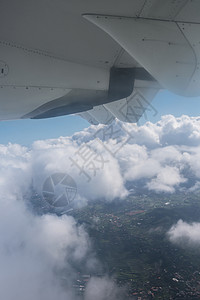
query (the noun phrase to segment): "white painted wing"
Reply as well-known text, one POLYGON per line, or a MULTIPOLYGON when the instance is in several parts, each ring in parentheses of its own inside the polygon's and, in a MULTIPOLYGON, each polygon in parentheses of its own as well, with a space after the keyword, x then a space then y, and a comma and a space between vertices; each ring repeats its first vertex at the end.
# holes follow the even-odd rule
MULTIPOLYGON (((200 41, 199 37, 200 15, 200 0, 123 0, 73 0, 58 0, 54 1, 50 0, 0 0, 0 120, 26 118, 45 118, 74 113, 80 113, 94 122, 101 122, 106 123, 112 116, 126 119, 127 117, 121 117, 116 109, 124 98, 113 99, 106 96, 110 94, 110 75, 112 68, 121 69, 140 69, 149 72, 159 84, 159 88, 166 88, 179 94, 196 96, 200 94, 200 73, 199 69, 200 59, 200 41), (115 99, 119 102, 109 104, 115 99), (83 16, 87 16, 88 21, 83 16)), ((135 88, 142 87, 149 87, 142 83, 147 78, 140 77, 141 86, 137 86, 135 78, 135 88)))

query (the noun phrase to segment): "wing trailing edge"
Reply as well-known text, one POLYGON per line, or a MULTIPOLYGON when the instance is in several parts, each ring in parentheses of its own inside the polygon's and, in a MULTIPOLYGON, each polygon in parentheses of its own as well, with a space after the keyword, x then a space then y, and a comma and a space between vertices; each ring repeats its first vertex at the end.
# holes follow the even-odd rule
POLYGON ((159 89, 150 87, 150 88, 141 87, 139 88, 134 88, 133 92, 129 97, 112 102, 94 107, 93 109, 87 111, 80 114, 80 116, 87 120, 91 124, 95 125, 99 124, 103 124, 107 125, 111 123, 116 118, 123 122, 133 123, 137 123, 144 113, 150 108, 156 116, 157 112, 151 104, 159 89))
POLYGON ((199 38, 200 24, 181 23, 163 20, 156 20, 140 18, 132 18, 111 16, 93 15, 84 15, 85 18, 99 27, 112 37, 116 41, 141 65, 160 83, 162 87, 183 96, 200 96, 200 87, 199 83, 200 77, 199 65, 200 61, 200 40, 199 38))

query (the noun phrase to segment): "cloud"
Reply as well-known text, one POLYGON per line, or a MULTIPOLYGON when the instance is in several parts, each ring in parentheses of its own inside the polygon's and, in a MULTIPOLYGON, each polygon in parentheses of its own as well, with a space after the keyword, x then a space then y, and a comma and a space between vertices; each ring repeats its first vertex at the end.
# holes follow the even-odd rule
POLYGON ((200 133, 199 129, 200 119, 199 117, 191 117, 184 115, 180 118, 175 118, 175 117, 171 115, 167 115, 166 117, 165 115, 159 123, 162 129, 162 132, 160 136, 160 142, 164 145, 182 145, 195 146, 199 145, 200 137, 200 133))
POLYGON ((8 176, 11 185, 16 181, 15 188, 18 189, 32 183, 37 192, 41 194, 44 182, 48 177, 55 173, 65 173, 70 175, 75 181, 78 187, 77 200, 77 204, 82 205, 89 200, 105 199, 111 201, 116 198, 124 198, 128 193, 126 186, 128 182, 134 182, 134 184, 140 184, 140 180, 143 180, 143 188, 150 191, 172 193, 179 189, 183 190, 187 186, 188 189, 193 190, 198 187, 197 183, 200 177, 200 118, 184 116, 179 118, 170 115, 163 116, 161 120, 155 124, 148 122, 142 126, 138 126, 134 124, 130 124, 117 121, 109 126, 101 125, 95 126, 93 125, 88 128, 69 137, 61 137, 56 139, 36 141, 30 149, 16 145, 1 145, 0 150, 1 163, 0 166, 0 182, 1 192, 3 188, 3 183, 8 176))
POLYGON ((94 200, 101 198, 105 198, 106 200, 110 201, 117 197, 123 197, 127 195, 127 193, 117 160, 105 153, 98 154, 98 146, 84 143, 80 145, 72 140, 62 138, 64 139, 41 141, 35 142, 33 146, 32 153, 33 180, 36 188, 40 188, 38 192, 42 189, 41 183, 43 183, 46 177, 56 172, 68 173, 74 178, 77 184, 79 194, 82 198, 94 200))
POLYGON ((116 198, 124 198, 128 193, 126 186, 126 182, 140 183, 140 179, 144 181, 143 187, 147 190, 158 192, 167 192, 171 193, 179 189, 183 190, 186 185, 188 189, 193 190, 198 187, 197 183, 200 177, 200 118, 184 116, 179 118, 170 115, 163 116, 161 120, 155 124, 148 122, 142 126, 138 126, 134 124, 127 124, 117 121, 109 126, 101 125, 95 126, 93 125, 88 128, 69 137, 61 137, 58 139, 36 141, 30 149, 16 145, 0 146, 1 163, 0 174, 0 185, 2 190, 4 181, 8 175, 11 184, 16 182, 15 189, 20 189, 21 185, 27 185, 31 180, 38 193, 41 193, 45 179, 52 174, 57 172, 66 173, 73 177, 78 186, 77 202, 82 205, 89 200, 105 199, 111 201, 116 198), (17 182, 23 177, 22 183, 17 182))
POLYGON ((200 223, 195 222, 191 223, 190 224, 181 220, 179 220, 176 224, 172 226, 168 233, 169 238, 171 242, 184 246, 199 246, 200 244, 200 233, 199 235, 200 229, 200 223))
POLYGON ((148 122, 142 126, 116 121, 109 126, 101 125, 95 126, 93 125, 88 128, 69 137, 35 142, 32 149, 32 165, 35 172, 34 179, 37 187, 51 173, 56 171, 69 173, 75 180, 79 188, 79 199, 84 199, 93 200, 103 198, 111 201, 115 198, 124 198, 128 193, 126 186, 126 182, 134 181, 136 183, 141 180, 145 180, 144 188, 151 191, 172 193, 178 189, 184 189, 184 184, 188 184, 187 188, 192 188, 196 183, 200 177, 200 118, 184 116, 179 118, 170 115, 163 116, 161 120, 155 124, 148 122), (191 183, 191 175, 196 178, 195 182, 191 183))
MULTIPOLYGON (((71 216, 39 215, 28 208, 33 191, 39 195, 37 204, 42 206, 42 197, 43 185, 46 179, 57 173, 69 174, 77 184, 77 195, 73 203, 78 206, 86 205, 87 201, 102 200, 111 201, 116 198, 122 199, 128 195, 127 185, 139 186, 146 191, 173 193, 177 190, 194 191, 200 188, 200 119, 186 116, 177 119, 170 115, 164 117, 155 124, 148 122, 142 126, 137 126, 133 124, 124 124, 118 121, 107 127, 103 125, 92 126, 70 137, 62 137, 56 139, 37 141, 29 148, 14 144, 0 145, 0 263, 1 267, 0 276, 0 298, 10 300, 17 299, 45 299, 72 300, 77 299, 72 288, 72 282, 76 273, 75 265, 84 266, 88 270, 92 270, 97 263, 87 232, 71 216), (67 272, 64 286, 59 279, 67 272)), ((119 291, 112 279, 107 278, 92 278, 87 286, 85 300, 94 299, 94 292, 96 299, 121 299, 121 290, 119 291)), ((174 242, 183 240, 191 244, 199 243, 199 223, 188 224, 180 220, 169 232, 169 239, 174 242)))
POLYGON ((122 300, 124 299, 124 295, 125 289, 123 288, 119 288, 115 282, 111 279, 107 277, 102 278, 94 277, 89 281, 89 282, 86 288, 85 295, 85 299, 90 300, 95 300, 93 299, 100 300, 105 300, 109 299, 110 300, 122 300))
MULTIPOLYGON (((87 257, 90 247, 89 239, 84 229, 76 224, 73 218, 65 216, 60 218, 52 215, 36 216, 27 211, 23 201, 15 199, 12 195, 7 194, 0 202, 0 263, 1 267, 0 276, 0 298, 9 300, 20 299, 40 299, 44 300, 49 299, 74 299, 73 290, 69 288, 66 292, 61 286, 58 275, 64 267, 73 271, 71 265, 73 262, 80 263, 87 257)), ((71 283, 72 277, 69 276, 67 285, 71 283)))
MULTIPOLYGON (((78 300, 79 298, 72 287, 73 281, 76 277, 77 270, 75 266, 82 266, 86 274, 94 271, 94 268, 98 270, 98 263, 94 256, 88 235, 82 226, 77 225, 74 219, 69 216, 65 216, 59 217, 55 215, 49 215, 37 216, 28 211, 23 200, 18 200, 11 195, 7 194, 5 198, 1 198, 0 205, 0 263, 1 267, 0 274, 0 298, 10 300, 19 299, 24 300, 28 299, 33 300, 37 299, 46 300, 78 300), (64 277, 64 285, 61 279, 64 277)), ((118 290, 121 296, 125 291, 120 289, 111 279, 103 278, 99 279, 91 278, 86 293, 85 300, 93 299, 94 292, 97 288, 98 294, 95 299, 124 299, 115 297, 118 290)))
MULTIPOLYGON (((0 274, 0 298, 10 300, 19 299, 64 300, 78 300, 79 298, 72 287, 73 281, 76 277, 77 267, 83 268, 86 273, 93 272, 95 267, 98 271, 99 264, 95 257, 89 237, 83 226, 78 225, 73 217, 64 215, 60 217, 53 215, 36 215, 33 210, 29 210, 27 205, 30 201, 31 193, 30 188, 34 184, 35 188, 41 189, 44 178, 53 172, 57 171, 65 171, 68 166, 66 155, 67 146, 73 150, 67 154, 71 154, 76 148, 66 141, 63 144, 63 139, 57 143, 50 141, 43 141, 35 143, 32 149, 28 149, 17 145, 0 145, 0 263, 1 267, 0 274), (64 284, 62 279, 64 276, 64 284)), ((101 287, 105 285, 108 295, 114 294, 112 280, 110 280, 110 285, 102 279, 101 287)), ((107 189, 108 199, 118 193, 118 186, 114 187, 115 191, 109 193, 110 186, 105 188, 105 192, 107 189)), ((119 173, 119 182, 121 179, 120 172, 116 164, 115 174, 119 173)), ((103 185, 109 184, 102 176, 101 189, 103 185)), ((106 168, 105 172, 109 173, 105 176, 110 176, 110 170, 106 168)), ((97 190, 97 194, 104 195, 101 190, 97 190)), ((96 199, 94 191, 89 193, 96 199)), ((91 282, 89 290, 93 288, 91 282)))
POLYGON ((186 181, 186 179, 181 176, 177 167, 173 167, 168 166, 160 168, 160 169, 155 178, 151 180, 151 181, 147 183, 147 188, 148 186, 149 190, 159 191, 174 192, 175 190, 175 186, 186 181))

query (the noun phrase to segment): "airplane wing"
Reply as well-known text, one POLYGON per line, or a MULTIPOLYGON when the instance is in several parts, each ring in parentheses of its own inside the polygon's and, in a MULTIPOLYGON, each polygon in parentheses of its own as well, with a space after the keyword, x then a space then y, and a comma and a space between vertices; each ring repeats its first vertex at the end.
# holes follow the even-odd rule
POLYGON ((200 73, 199 69, 200 57, 200 41, 199 37, 200 27, 200 0, 194 0, 100 0, 64 0, 1 0, 0 9, 0 120, 28 118, 39 119, 77 113, 93 124, 103 123, 107 124, 115 118, 128 122, 137 122, 159 90, 164 88, 181 95, 190 96, 200 96, 200 73))

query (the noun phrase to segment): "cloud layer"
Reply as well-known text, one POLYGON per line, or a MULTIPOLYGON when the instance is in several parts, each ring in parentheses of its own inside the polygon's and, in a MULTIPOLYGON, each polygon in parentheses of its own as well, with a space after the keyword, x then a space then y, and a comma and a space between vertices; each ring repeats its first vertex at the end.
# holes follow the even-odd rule
POLYGON ((89 199, 91 200, 103 198, 109 201, 117 197, 122 198, 128 194, 126 182, 132 182, 140 184, 140 180, 143 180, 144 189, 157 192, 167 192, 172 193, 176 190, 184 190, 185 188, 193 190, 199 187, 200 177, 200 118, 184 116, 177 118, 169 115, 163 117, 160 121, 154 124, 149 122, 142 126, 137 126, 133 124, 123 124, 117 121, 109 126, 100 125, 96 126, 92 126, 70 137, 63 137, 52 140, 38 141, 34 143, 32 149, 22 150, 20 146, 10 145, 10 149, 6 146, 4 151, 15 151, 12 147, 19 147, 18 151, 25 151, 22 155, 29 163, 31 169, 32 167, 32 178, 37 189, 42 189, 41 183, 43 183, 46 177, 55 172, 61 172, 70 174, 77 183, 79 193, 77 199, 83 202, 89 199))
POLYGON ((200 118, 184 116, 177 118, 170 115, 162 117, 161 121, 154 124, 149 122, 142 126, 137 126, 133 124, 123 124, 117 121, 108 126, 100 125, 90 127, 70 137, 62 137, 58 139, 36 141, 30 149, 17 145, 0 145, 0 193, 14 186, 16 195, 21 190, 26 191, 31 183, 35 190, 41 194, 45 180, 54 173, 69 174, 77 184, 78 192, 76 197, 77 205, 81 205, 90 200, 105 199, 110 202, 115 198, 123 198, 128 194, 127 183, 132 182, 136 185, 141 185, 142 179, 144 189, 156 192, 167 192, 172 193, 178 190, 187 190, 194 191, 200 187, 200 118))
MULTIPOLYGON (((172 193, 177 190, 189 190, 194 191, 200 187, 200 118, 191 118, 185 115, 178 119, 170 115, 165 117, 155 124, 148 122, 142 126, 117 122, 107 127, 102 125, 92 126, 70 137, 63 137, 51 140, 36 141, 29 149, 16 144, 0 145, 0 263, 1 267, 0 276, 0 298, 9 300, 20 299, 37 299, 48 300, 77 299, 71 287, 75 274, 74 264, 85 264, 85 268, 92 268, 96 262, 88 236, 83 227, 79 226, 72 217, 66 216, 59 217, 54 215, 36 215, 27 208, 33 190, 42 195, 43 185, 46 179, 53 174, 58 173, 69 174, 76 183, 78 191, 74 202, 76 206, 85 205, 88 200, 104 200, 111 201, 116 198, 122 199, 128 195, 128 183, 141 186, 141 181, 144 190, 158 192, 167 192, 172 193), (60 276, 64 271, 70 274, 61 288, 60 276)), ((120 299, 121 295, 113 281, 107 278, 92 278, 87 287, 85 300, 95 299, 99 300, 108 299, 120 299)), ((191 242, 199 242, 198 238, 199 224, 188 224, 181 221, 172 228, 169 234, 172 241, 184 238, 191 242)))

